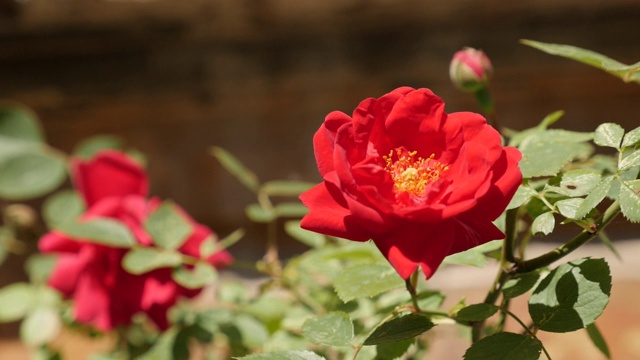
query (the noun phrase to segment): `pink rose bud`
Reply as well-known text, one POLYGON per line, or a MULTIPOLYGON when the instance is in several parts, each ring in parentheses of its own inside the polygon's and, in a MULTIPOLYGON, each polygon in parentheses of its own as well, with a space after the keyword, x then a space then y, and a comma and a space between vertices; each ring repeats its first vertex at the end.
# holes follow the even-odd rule
POLYGON ((450 77, 452 81, 456 86, 464 91, 475 92, 483 88, 487 85, 492 74, 493 70, 490 60, 483 51, 467 47, 462 50, 455 53, 450 64, 450 77))

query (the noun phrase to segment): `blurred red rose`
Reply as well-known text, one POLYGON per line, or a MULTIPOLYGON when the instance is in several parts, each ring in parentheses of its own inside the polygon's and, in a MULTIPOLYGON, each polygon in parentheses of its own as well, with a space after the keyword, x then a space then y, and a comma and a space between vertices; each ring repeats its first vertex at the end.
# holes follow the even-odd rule
POLYGON ((504 236, 492 223, 504 210, 521 182, 522 176, 517 164, 522 155, 514 147, 503 147, 498 132, 488 125, 482 115, 465 112, 445 114, 443 101, 429 90, 402 87, 376 100, 372 98, 362 101, 351 117, 341 112, 331 112, 314 137, 315 156, 323 182, 300 196, 310 211, 302 220, 301 227, 312 231, 357 241, 372 240, 401 276, 406 279, 420 266, 427 278, 431 277, 445 257, 504 236))
MULTIPOLYGON (((92 325, 103 332, 118 326, 130 324, 134 314, 144 311, 161 330, 168 327, 167 312, 176 302, 179 296, 192 297, 200 293, 199 289, 192 290, 183 287, 173 281, 171 275, 172 269, 166 268, 157 269, 141 275, 130 274, 122 268, 121 262, 128 249, 116 248, 71 238, 59 230, 54 230, 44 235, 39 242, 39 249, 45 253, 57 253, 58 257, 48 283, 74 301, 74 319, 80 323, 92 325)), ((148 179, 144 170, 124 154, 111 150, 101 152, 90 161, 72 160, 72 177, 88 208, 82 218, 106 217, 119 220, 127 226, 140 244, 151 245, 153 241, 144 229, 143 224, 148 215, 159 206, 161 200, 154 198, 147 200, 148 179)), ((178 251, 191 256, 200 257, 200 245, 208 236, 215 236, 211 230, 195 221, 182 211, 184 216, 192 225, 194 230, 178 251)), ((207 260, 218 268, 228 265, 233 259, 225 250, 212 254, 207 260)))

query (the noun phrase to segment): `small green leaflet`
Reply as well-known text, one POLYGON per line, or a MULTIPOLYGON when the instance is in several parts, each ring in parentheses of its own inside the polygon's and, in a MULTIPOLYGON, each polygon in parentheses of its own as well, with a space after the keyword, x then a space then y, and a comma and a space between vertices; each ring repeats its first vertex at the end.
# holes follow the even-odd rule
POLYGON ((521 40, 522 43, 552 55, 556 55, 574 60, 594 67, 605 71, 621 79, 625 82, 636 82, 640 83, 640 62, 630 65, 626 65, 599 53, 589 50, 569 45, 546 43, 529 40, 521 40))
POLYGON ((598 126, 595 131, 594 139, 594 143, 598 145, 607 147, 611 147, 615 148, 619 150, 623 137, 624 133, 624 129, 620 125, 613 123, 603 123, 598 126))
POLYGON ((123 223, 114 219, 101 217, 96 217, 86 220, 82 220, 74 222, 66 222, 58 228, 63 232, 74 239, 93 242, 104 245, 122 248, 127 248, 131 247, 137 242, 128 227, 123 223))
POLYGON ((618 198, 623 215, 631 222, 640 222, 640 180, 636 180, 632 181, 621 181, 620 192, 618 198))
POLYGON ((582 258, 562 265, 555 269, 540 282, 529 299, 529 312, 536 327, 542 330, 552 332, 567 332, 581 329, 594 322, 601 314, 608 303, 611 289, 611 277, 608 265, 603 259, 582 258))
POLYGON ((486 337, 476 342, 465 352, 464 359, 467 360, 538 360, 542 349, 542 343, 537 339, 529 336, 506 332, 500 332, 486 337))
POLYGON ((389 321, 382 324, 374 330, 364 342, 364 345, 373 345, 392 342, 397 342, 413 338, 429 330, 435 326, 431 320, 425 316, 413 313, 403 316, 394 318, 389 321))
POLYGON ((315 318, 307 319, 303 325, 302 330, 304 337, 313 343, 317 344, 333 346, 349 346, 354 334, 354 328, 350 318, 346 313, 340 312, 331 312, 315 318))
POLYGON ((364 264, 346 268, 338 277, 334 283, 335 290, 342 301, 347 302, 360 297, 371 297, 392 289, 404 286, 404 282, 393 268, 386 264, 372 263, 374 264, 364 264))
POLYGON ((151 236, 155 245, 167 249, 177 249, 185 242, 194 229, 192 224, 186 219, 184 215, 172 201, 165 201, 148 216, 144 223, 144 228, 151 236))

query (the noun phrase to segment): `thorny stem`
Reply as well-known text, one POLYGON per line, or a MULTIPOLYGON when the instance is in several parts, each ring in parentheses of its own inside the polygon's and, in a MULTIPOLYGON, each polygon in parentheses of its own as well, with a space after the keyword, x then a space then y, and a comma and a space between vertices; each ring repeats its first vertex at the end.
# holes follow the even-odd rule
MULTIPOLYGON (((596 223, 596 228, 592 231, 584 230, 566 243, 547 253, 529 260, 512 262, 513 266, 510 270, 506 270, 507 263, 505 257, 505 247, 509 246, 506 241, 503 247, 503 259, 497 276, 485 298, 484 303, 490 304, 494 304, 498 298, 504 283, 514 275, 533 271, 549 265, 567 255, 594 238, 621 212, 619 202, 616 200, 606 209, 602 217, 596 223)), ((473 324, 472 331, 472 341, 476 343, 482 336, 485 321, 481 321, 473 324)), ((550 358, 545 349, 545 353, 550 360, 550 358)))
POLYGON ((506 238, 505 238, 502 250, 502 258, 512 263, 516 262, 514 254, 514 245, 516 236, 516 230, 517 214, 520 208, 514 208, 516 209, 511 209, 506 212, 506 221, 505 219, 506 226, 506 238))
POLYGON ((598 232, 606 227, 620 212, 620 206, 618 201, 616 200, 607 208, 604 214, 596 223, 596 227, 594 231, 584 230, 576 236, 564 244, 547 253, 532 259, 515 263, 510 272, 514 274, 519 273, 525 273, 547 266, 572 252, 597 236, 598 232))

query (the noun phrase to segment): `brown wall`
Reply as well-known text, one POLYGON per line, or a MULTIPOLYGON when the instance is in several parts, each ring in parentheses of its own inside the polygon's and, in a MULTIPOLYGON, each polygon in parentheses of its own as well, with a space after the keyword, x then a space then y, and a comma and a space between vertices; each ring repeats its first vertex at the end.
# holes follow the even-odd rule
POLYGON ((145 1, 107 0, 35 0, 20 2, 1 0, 0 5, 0 98, 16 99, 37 110, 52 144, 68 151, 83 137, 104 133, 119 134, 149 156, 153 193, 176 200, 197 218, 223 233, 246 223, 241 210, 252 198, 206 154, 210 145, 224 146, 246 162, 264 180, 279 178, 318 180, 310 138, 328 112, 338 109, 349 113, 364 97, 379 96, 399 85, 431 88, 446 100, 448 111, 478 110, 470 97, 455 90, 448 81, 448 63, 452 53, 466 45, 482 48, 490 55, 496 69, 494 89, 502 124, 519 129, 535 125, 544 115, 562 108, 568 113, 559 125, 578 130, 593 130, 599 122, 615 121, 630 129, 639 125, 640 87, 564 59, 555 58, 518 44, 520 38, 579 45, 630 63, 640 60, 640 0, 541 0, 537 1, 411 0, 167 0, 145 1))

